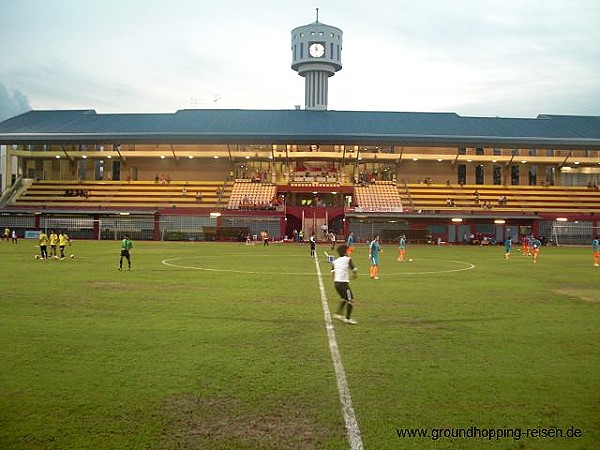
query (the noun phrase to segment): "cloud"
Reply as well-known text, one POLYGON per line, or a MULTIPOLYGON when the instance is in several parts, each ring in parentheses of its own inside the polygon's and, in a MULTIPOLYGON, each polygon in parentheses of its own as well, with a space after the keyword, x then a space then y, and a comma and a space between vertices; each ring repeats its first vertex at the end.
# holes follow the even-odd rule
POLYGON ((18 90, 10 90, 0 81, 0 121, 1 121, 28 111, 32 109, 26 96, 18 90))
MULTIPOLYGON (((58 0, 51 2, 0 2, 0 23, 6 30, 18 23, 28 23, 28 33, 7 33, 0 41, 0 54, 6 55, 0 68, 0 79, 8 86, 17 86, 26 93, 36 109, 94 109, 100 112, 171 112, 183 107, 274 109, 289 108, 304 102, 304 80, 291 70, 290 30, 315 20, 315 9, 307 5, 272 0, 200 2, 193 0, 144 0, 89 2, 58 0)), ((451 111, 467 114, 532 116, 560 108, 573 114, 598 114, 600 107, 600 27, 600 2, 596 0, 508 0, 416 1, 406 0, 371 0, 367 8, 363 3, 344 0, 320 0, 319 20, 344 31, 343 70, 329 81, 329 108, 338 110, 451 111)))

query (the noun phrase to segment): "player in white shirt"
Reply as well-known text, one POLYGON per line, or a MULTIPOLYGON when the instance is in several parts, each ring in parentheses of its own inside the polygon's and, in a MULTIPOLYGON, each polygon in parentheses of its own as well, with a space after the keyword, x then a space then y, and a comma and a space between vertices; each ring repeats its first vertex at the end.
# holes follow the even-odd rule
POLYGON ((337 249, 339 257, 333 261, 331 273, 334 280, 334 287, 340 296, 341 300, 338 310, 334 317, 335 318, 349 324, 357 324, 357 321, 351 318, 354 302, 355 300, 349 284, 350 277, 356 278, 357 274, 357 269, 354 265, 351 258, 347 254, 347 245, 340 245, 337 249), (343 315, 344 307, 346 310, 346 316, 343 315))

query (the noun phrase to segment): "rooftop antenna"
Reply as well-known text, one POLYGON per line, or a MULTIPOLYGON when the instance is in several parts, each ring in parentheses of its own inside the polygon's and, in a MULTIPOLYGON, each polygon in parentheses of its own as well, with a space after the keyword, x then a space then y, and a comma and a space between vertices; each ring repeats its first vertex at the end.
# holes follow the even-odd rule
POLYGON ((319 20, 319 8, 316 8, 316 21, 318 24, 319 20))

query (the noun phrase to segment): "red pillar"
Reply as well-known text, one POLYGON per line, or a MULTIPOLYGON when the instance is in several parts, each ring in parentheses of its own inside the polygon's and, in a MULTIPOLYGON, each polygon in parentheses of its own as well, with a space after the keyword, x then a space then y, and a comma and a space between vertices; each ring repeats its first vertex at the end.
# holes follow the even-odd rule
POLYGON ((157 211, 154 216, 154 225, 153 236, 153 240, 157 241, 160 240, 160 215, 157 211))
POLYGON ((94 217, 93 215, 93 233, 92 238, 96 240, 100 240, 100 229, 99 216, 95 215, 94 217))

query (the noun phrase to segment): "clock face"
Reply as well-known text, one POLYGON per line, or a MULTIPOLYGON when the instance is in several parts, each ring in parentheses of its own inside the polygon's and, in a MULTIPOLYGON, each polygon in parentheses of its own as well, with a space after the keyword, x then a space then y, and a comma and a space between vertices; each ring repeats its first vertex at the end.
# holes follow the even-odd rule
POLYGON ((309 45, 309 53, 311 57, 318 58, 323 57, 325 53, 325 49, 324 44, 316 42, 318 43, 313 43, 309 45))

